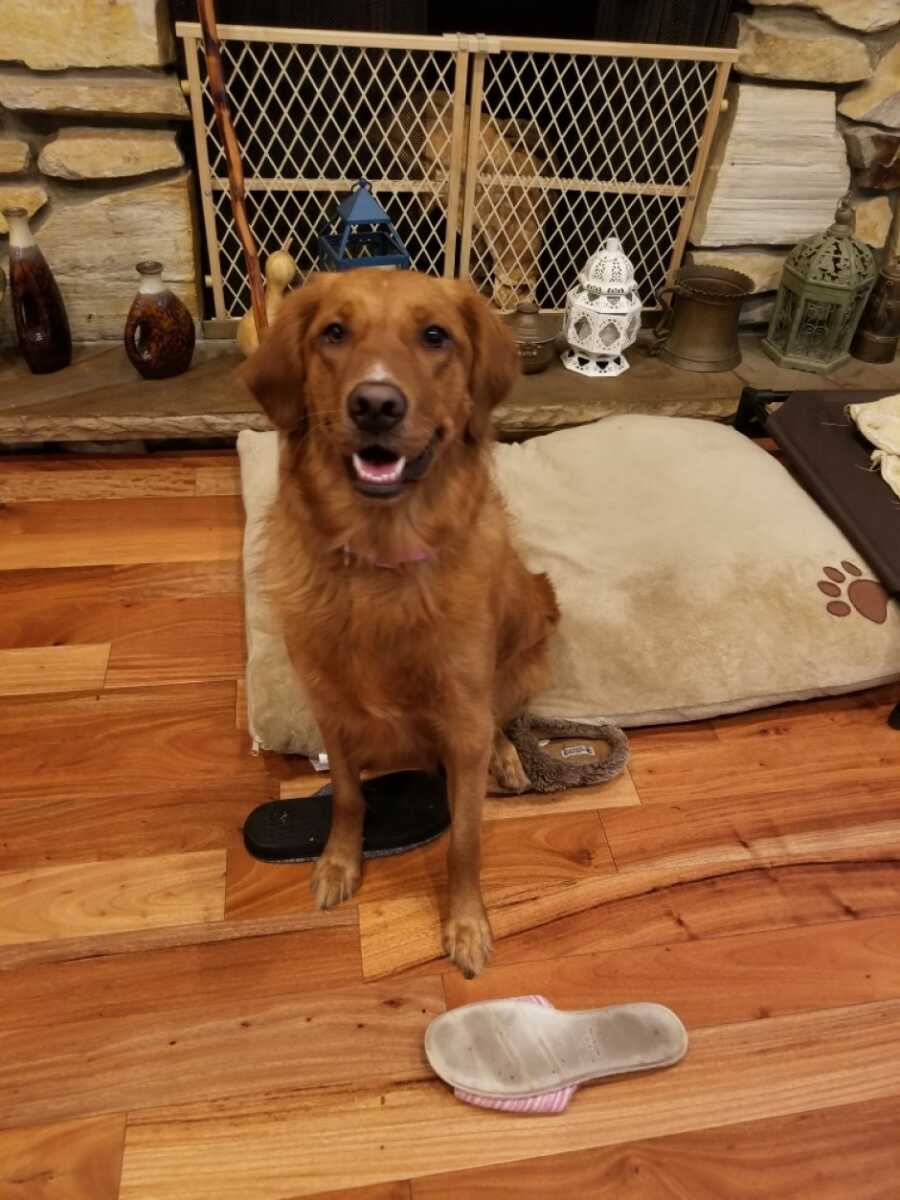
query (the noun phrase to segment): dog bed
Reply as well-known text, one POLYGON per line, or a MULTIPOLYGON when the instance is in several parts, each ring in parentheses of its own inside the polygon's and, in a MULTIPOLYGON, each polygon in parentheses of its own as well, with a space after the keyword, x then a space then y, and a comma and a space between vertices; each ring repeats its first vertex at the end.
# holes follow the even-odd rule
MULTIPOLYGON (((780 464, 747 438, 726 427, 699 420, 629 414, 517 444, 494 447, 495 474, 513 519, 514 535, 530 568, 548 572, 557 590, 563 616, 553 641, 551 685, 531 705, 536 716, 629 727, 713 717, 781 702, 855 690, 900 679, 900 609, 880 585, 861 556, 780 464)), ((247 689, 250 729, 257 746, 284 752, 317 753, 322 745, 302 687, 292 670, 275 618, 258 586, 259 562, 265 551, 265 513, 277 486, 278 434, 244 431, 238 440, 246 521, 244 560, 248 646, 247 689)))

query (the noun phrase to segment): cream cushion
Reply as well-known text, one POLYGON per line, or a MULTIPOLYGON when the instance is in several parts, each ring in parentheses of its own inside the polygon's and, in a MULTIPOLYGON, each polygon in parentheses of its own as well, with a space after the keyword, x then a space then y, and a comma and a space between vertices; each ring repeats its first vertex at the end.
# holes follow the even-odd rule
MULTIPOLYGON (((551 685, 531 705, 538 715, 631 726, 691 720, 861 688, 900 678, 900 612, 850 543, 778 462, 748 439, 725 426, 697 420, 632 414, 494 449, 495 477, 513 518, 514 535, 530 568, 548 572, 557 590, 563 616, 553 641, 551 685)), ((305 693, 290 664, 274 617, 258 585, 258 566, 265 549, 264 515, 277 486, 278 434, 245 432, 238 439, 246 516, 245 567, 248 648, 247 689, 251 733, 262 748, 315 754, 322 748, 305 693)))

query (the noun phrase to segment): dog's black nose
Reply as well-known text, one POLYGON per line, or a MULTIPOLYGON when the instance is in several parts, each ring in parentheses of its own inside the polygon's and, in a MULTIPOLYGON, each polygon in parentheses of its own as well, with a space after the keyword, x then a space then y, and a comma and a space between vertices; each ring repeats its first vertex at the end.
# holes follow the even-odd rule
POLYGON ((356 426, 361 430, 368 433, 383 433, 393 428, 402 421, 407 411, 407 402, 403 393, 392 384, 375 382, 364 382, 357 385, 349 395, 347 403, 349 415, 356 426))

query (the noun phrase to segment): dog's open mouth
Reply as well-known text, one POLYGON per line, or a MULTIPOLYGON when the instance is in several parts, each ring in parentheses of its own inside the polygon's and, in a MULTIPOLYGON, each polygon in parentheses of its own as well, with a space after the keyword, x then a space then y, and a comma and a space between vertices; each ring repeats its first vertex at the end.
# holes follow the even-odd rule
POLYGON ((369 496, 388 497, 400 494, 406 485, 420 480, 430 467, 439 435, 436 433, 422 452, 410 460, 382 446, 377 444, 365 447, 353 454, 349 464, 352 481, 357 490, 369 496))

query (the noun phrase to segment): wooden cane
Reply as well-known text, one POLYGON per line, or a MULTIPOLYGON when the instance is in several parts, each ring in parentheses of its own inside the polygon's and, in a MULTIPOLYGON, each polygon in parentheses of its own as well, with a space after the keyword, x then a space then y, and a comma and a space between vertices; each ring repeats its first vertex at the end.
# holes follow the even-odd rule
POLYGON ((215 11, 214 0, 197 0, 198 16, 202 31, 207 73, 215 116, 224 148, 233 216, 243 253, 251 294, 252 310, 258 338, 260 341, 267 325, 264 289, 257 251, 246 213, 245 186, 240 150, 232 121, 226 90, 215 11))

